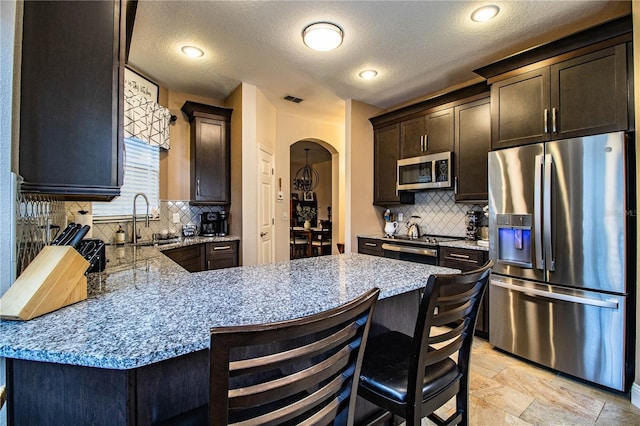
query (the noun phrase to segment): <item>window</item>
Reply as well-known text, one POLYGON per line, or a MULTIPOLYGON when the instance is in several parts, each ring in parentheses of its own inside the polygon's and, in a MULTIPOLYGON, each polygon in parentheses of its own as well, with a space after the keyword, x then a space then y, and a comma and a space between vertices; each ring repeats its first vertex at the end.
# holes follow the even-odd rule
MULTIPOLYGON (((136 193, 144 193, 149 200, 149 212, 159 211, 159 146, 152 146, 135 138, 124 138, 125 155, 124 174, 124 181, 121 190, 121 195, 110 202, 94 202, 92 208, 93 217, 114 217, 131 216, 133 211, 133 199, 136 193)), ((139 201, 137 212, 144 214, 145 203, 139 201)))

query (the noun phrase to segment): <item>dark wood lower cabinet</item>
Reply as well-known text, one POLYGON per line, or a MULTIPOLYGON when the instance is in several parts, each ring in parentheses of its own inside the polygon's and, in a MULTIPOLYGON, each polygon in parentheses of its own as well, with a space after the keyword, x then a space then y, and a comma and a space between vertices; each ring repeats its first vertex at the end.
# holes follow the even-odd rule
MULTIPOLYGON (((479 268, 487 262, 489 253, 486 251, 469 249, 446 247, 440 247, 439 254, 439 266, 454 268, 459 269, 463 272, 471 271, 479 268)), ((488 339, 489 331, 489 305, 488 288, 483 298, 483 302, 481 306, 478 315, 475 335, 488 339)))
POLYGON ((195 245, 166 250, 161 252, 173 260, 189 272, 199 272, 205 270, 204 259, 202 251, 204 246, 203 244, 195 245))
MULTIPOLYGON (((134 369, 120 370, 12 359, 7 359, 8 417, 8 425, 92 425, 96 426, 151 425, 206 404, 209 398, 209 351, 206 349, 134 369)), ((416 290, 378 301, 374 315, 370 334, 374 335, 388 329, 398 330, 411 335, 413 331, 420 301, 420 291, 416 290)), ((356 423, 368 418, 376 408, 364 400, 358 397, 356 409, 356 423)))
POLYGON ((206 269, 210 270, 226 268, 238 266, 238 241, 229 241, 227 242, 223 242, 207 243, 205 248, 206 258, 206 269))
POLYGON ((162 252, 189 272, 196 272, 234 267, 239 265, 238 254, 238 241, 226 241, 194 245, 166 250, 162 252))
POLYGON ((382 248, 383 241, 378 239, 368 238, 358 238, 358 253, 371 255, 383 257, 384 256, 384 252, 382 248))

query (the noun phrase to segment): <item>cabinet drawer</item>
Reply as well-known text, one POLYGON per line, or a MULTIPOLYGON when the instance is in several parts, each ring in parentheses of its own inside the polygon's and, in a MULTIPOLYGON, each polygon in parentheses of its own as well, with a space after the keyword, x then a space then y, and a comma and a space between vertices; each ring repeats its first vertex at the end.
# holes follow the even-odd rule
POLYGON ((362 238, 358 238, 358 253, 371 255, 383 257, 384 256, 384 252, 382 248, 383 241, 374 239, 362 238))
POLYGON ((207 270, 239 266, 238 265, 238 245, 237 241, 228 241, 224 242, 207 243, 205 251, 207 270))
POLYGON ((440 254, 439 265, 442 266, 454 268, 462 270, 464 272, 476 269, 482 266, 486 262, 488 254, 486 251, 446 247, 440 247, 440 254))

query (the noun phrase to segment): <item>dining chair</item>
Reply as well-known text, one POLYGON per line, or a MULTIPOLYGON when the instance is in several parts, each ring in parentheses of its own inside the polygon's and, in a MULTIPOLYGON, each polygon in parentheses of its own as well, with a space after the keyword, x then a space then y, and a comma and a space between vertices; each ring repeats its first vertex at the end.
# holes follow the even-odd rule
POLYGON ((311 243, 314 255, 326 255, 331 254, 331 229, 322 229, 321 231, 317 231, 313 233, 313 238, 311 243))
POLYGON ((469 416, 468 386, 469 382, 469 365, 472 342, 478 311, 487 286, 493 261, 489 262, 479 269, 461 274, 438 274, 430 276, 425 287, 412 337, 396 331, 389 331, 370 338, 366 349, 360 376, 359 395, 384 410, 383 414, 371 420, 368 424, 375 424, 396 416, 405 419, 407 426, 420 425, 424 416, 438 425, 468 424, 469 416), (434 412, 455 396, 456 411, 445 419, 434 412), (440 288, 447 286, 447 296, 440 296, 440 288))
POLYGON ((311 232, 297 232, 291 228, 290 233, 290 259, 305 257, 309 256, 310 246, 310 238, 311 232))
POLYGON ((277 425, 284 424, 327 425, 353 425, 359 373, 372 315, 380 289, 374 288, 355 299, 340 306, 317 314, 280 322, 240 326, 212 328, 210 340, 210 372, 209 405, 165 421, 165 425, 277 425))

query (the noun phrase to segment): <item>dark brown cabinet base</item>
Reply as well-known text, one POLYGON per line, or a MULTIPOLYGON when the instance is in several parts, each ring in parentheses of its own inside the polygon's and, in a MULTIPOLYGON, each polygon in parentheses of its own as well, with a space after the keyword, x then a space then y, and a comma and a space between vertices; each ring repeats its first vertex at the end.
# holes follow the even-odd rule
POLYGON ((183 247, 173 249, 165 250, 162 253, 177 263, 189 272, 196 272, 226 268, 239 266, 238 253, 238 241, 225 241, 223 242, 215 242, 203 244, 199 244, 183 247))

